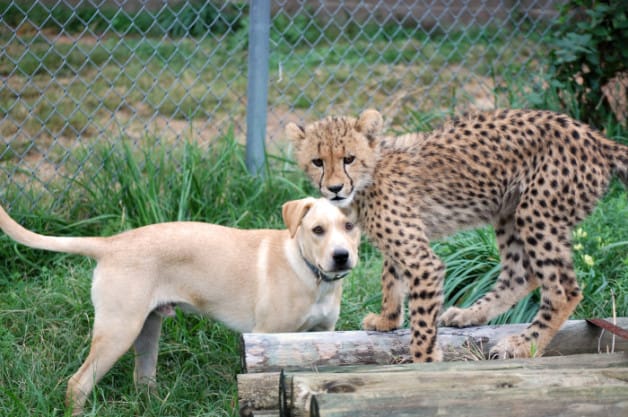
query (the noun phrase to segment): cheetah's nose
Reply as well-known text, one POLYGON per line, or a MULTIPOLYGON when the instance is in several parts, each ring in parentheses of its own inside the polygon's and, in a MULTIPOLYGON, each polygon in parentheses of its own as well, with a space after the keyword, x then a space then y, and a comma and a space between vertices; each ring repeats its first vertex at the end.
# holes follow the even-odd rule
POLYGON ((329 191, 333 193, 337 193, 342 190, 343 186, 342 184, 338 185, 332 185, 327 187, 329 191))

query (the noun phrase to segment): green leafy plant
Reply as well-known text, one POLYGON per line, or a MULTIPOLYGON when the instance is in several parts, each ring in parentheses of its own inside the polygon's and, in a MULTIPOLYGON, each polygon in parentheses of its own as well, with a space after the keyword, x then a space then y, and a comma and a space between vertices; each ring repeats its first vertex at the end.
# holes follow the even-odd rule
POLYGON ((560 92, 559 96, 563 107, 575 117, 599 127, 613 114, 608 98, 603 94, 602 89, 612 78, 628 71, 628 49, 622 46, 628 44, 628 2, 617 0, 601 1, 597 0, 570 0, 562 8, 557 32, 551 41, 553 48, 550 54, 550 67, 549 78, 551 88, 560 92))

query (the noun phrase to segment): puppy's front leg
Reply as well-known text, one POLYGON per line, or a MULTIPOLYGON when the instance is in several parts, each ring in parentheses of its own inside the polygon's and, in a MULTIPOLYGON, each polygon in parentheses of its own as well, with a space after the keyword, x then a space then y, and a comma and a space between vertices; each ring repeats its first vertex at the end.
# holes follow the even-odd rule
POLYGON ((158 347, 162 324, 162 316, 158 313, 154 311, 149 314, 140 333, 134 343, 135 357, 134 382, 137 384, 143 384, 152 387, 156 384, 156 369, 158 354, 158 347))

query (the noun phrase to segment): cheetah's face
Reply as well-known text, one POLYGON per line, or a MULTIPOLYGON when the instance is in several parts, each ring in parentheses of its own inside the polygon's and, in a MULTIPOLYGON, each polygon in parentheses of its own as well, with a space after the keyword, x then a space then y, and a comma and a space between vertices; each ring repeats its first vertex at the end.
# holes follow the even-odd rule
POLYGON ((366 110, 357 119, 349 117, 329 117, 308 125, 304 128, 293 123, 289 123, 286 127, 287 136, 295 146, 297 163, 301 166, 312 181, 319 189, 322 195, 338 206, 345 207, 350 204, 356 192, 363 189, 371 183, 373 173, 378 157, 377 142, 383 123, 381 114, 374 110, 366 110))

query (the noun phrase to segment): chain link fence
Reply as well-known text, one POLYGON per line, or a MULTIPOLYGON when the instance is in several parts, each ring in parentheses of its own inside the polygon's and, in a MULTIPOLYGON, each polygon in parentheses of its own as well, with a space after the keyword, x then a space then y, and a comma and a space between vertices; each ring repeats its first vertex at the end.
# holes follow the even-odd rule
MULTIPOLYGON (((80 175, 82 167, 100 164, 95 147, 118 141, 171 147, 188 140, 204 144, 230 133, 243 142, 246 131, 247 84, 250 8, 248 2, 209 2, 138 0, 50 0, 37 2, 3 1, 0 25, 0 131, 3 143, 0 149, 1 186, 18 184, 20 198, 33 198, 32 189, 42 193, 65 192, 80 175)), ((309 121, 328 114, 355 114, 370 106, 385 113, 389 131, 403 130, 405 126, 450 112, 525 104, 525 92, 541 79, 547 50, 544 40, 558 14, 556 0, 306 1, 272 0, 268 62, 253 63, 269 69, 266 150, 274 154, 286 151, 282 127, 289 121, 309 121)))

